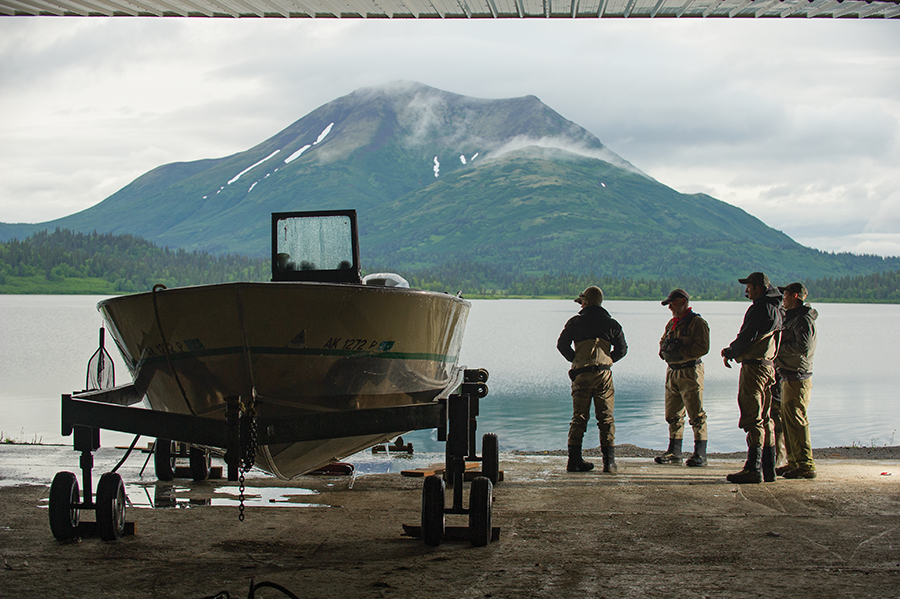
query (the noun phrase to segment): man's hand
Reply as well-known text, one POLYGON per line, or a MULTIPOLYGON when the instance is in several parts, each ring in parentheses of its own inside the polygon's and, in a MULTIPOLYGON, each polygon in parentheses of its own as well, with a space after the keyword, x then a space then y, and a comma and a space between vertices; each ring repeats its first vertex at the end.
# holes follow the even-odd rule
POLYGON ((726 352, 727 348, 721 351, 721 355, 723 358, 724 364, 726 368, 731 368, 731 366, 729 362, 729 358, 726 356, 726 352))

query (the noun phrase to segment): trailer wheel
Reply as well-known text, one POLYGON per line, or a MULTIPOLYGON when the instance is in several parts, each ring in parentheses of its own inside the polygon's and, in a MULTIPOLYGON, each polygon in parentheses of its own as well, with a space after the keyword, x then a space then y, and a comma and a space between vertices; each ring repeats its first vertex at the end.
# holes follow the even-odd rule
POLYGON ((483 435, 482 444, 482 474, 490 480, 492 485, 496 485, 499 479, 499 453, 498 438, 495 433, 487 433, 483 435))
POLYGON ((76 537, 80 518, 79 501, 80 497, 79 488, 76 476, 70 472, 58 472, 52 481, 49 498, 49 516, 51 531, 55 538, 61 541, 69 540, 76 537))
POLYGON ((119 539, 123 534, 125 527, 125 515, 126 503, 124 485, 121 476, 117 473, 110 472, 102 475, 98 485, 96 497, 96 518, 100 537, 105 541, 111 541, 119 539))
POLYGON ((430 476, 425 478, 423 487, 421 521, 422 538, 426 545, 435 547, 440 545, 443 539, 445 531, 445 484, 443 478, 439 476, 430 476))
POLYGON ((174 441, 158 438, 154 445, 154 461, 155 473, 158 480, 163 481, 170 481, 174 479, 176 458, 176 450, 174 441))
POLYGON ((481 476, 473 480, 470 492, 469 517, 469 531, 472 544, 477 547, 485 546, 490 542, 492 534, 492 482, 486 477, 481 476))
POLYGON ((211 455, 209 451, 205 449, 191 446, 189 455, 191 475, 194 481, 203 481, 209 478, 211 459, 211 455))

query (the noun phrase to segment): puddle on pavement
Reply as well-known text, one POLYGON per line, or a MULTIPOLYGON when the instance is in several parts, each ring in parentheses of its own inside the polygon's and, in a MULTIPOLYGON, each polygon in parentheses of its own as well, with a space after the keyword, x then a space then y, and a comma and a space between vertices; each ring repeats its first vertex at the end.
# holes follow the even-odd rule
MULTIPOLYGON (((161 482, 143 477, 143 468, 137 468, 146 462, 139 460, 132 462, 130 470, 126 467, 122 478, 139 481, 124 483, 129 508, 152 509, 186 509, 208 506, 240 506, 240 491, 237 485, 215 486, 215 481, 208 481, 198 486, 168 482, 161 482)), ((440 454, 424 454, 408 455, 403 453, 375 454, 365 451, 346 460, 354 465, 354 472, 348 476, 316 476, 316 483, 326 490, 352 490, 359 477, 375 474, 398 473, 404 470, 441 462, 444 456, 440 454)), ((333 507, 315 501, 318 491, 304 488, 247 486, 245 490, 243 505, 257 507, 333 507)), ((11 478, 0 478, 0 486, 30 484, 49 484, 54 471, 62 469, 74 472, 81 483, 81 472, 69 464, 69 453, 62 453, 63 458, 51 460, 44 472, 13 472, 11 478)), ((272 479, 271 475, 255 470, 247 475, 248 479, 257 478, 272 479)), ((44 498, 38 506, 46 509, 49 503, 44 498)), ((100 474, 95 470, 95 483, 100 474)))
MULTIPOLYGON (((125 488, 129 503, 129 507, 161 509, 185 509, 204 506, 240 506, 240 491, 238 487, 228 486, 214 489, 212 497, 193 494, 191 488, 178 485, 152 485, 126 484, 125 488)), ((320 493, 309 489, 268 487, 246 487, 243 502, 246 507, 331 507, 325 504, 313 503, 308 499, 320 493)))
MULTIPOLYGON (((213 496, 200 496, 189 487, 178 484, 124 484, 128 508, 161 509, 186 509, 210 506, 240 506, 240 488, 229 486, 212 489, 213 496)), ((243 501, 244 507, 332 507, 326 504, 309 502, 310 498, 319 495, 317 491, 299 488, 257 487, 246 487, 243 501)), ((48 498, 41 500, 39 507, 48 508, 48 498)))

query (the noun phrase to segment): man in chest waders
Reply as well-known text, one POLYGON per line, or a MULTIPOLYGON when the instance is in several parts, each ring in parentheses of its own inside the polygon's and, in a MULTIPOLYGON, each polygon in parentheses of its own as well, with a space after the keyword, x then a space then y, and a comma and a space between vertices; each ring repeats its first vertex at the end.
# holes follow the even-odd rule
POLYGON ((730 368, 729 360, 734 360, 741 364, 739 379, 738 400, 740 415, 739 425, 746 433, 748 451, 746 463, 741 471, 726 476, 727 481, 736 484, 771 482, 775 480, 775 449, 774 426, 770 416, 771 398, 771 386, 775 380, 774 360, 778 343, 778 333, 782 327, 781 302, 781 292, 772 285, 764 273, 754 272, 744 279, 739 279, 739 283, 746 285, 745 296, 753 302, 746 312, 740 331, 734 341, 720 352, 725 366, 730 368))
POLYGON ((682 289, 674 289, 662 303, 670 309, 672 317, 667 323, 659 345, 659 357, 667 362, 665 385, 665 419, 669 426, 669 447, 663 454, 655 457, 655 462, 661 464, 681 464, 685 413, 693 430, 694 452, 686 461, 688 467, 702 467, 707 465, 707 417, 703 408, 704 368, 701 358, 709 352, 709 328, 707 322, 689 306, 689 294, 682 289))
POLYGON ((604 472, 617 473, 615 458, 614 393, 611 365, 626 355, 627 347, 622 328, 601 305, 603 297, 600 287, 592 286, 584 290, 575 301, 581 306, 580 313, 568 320, 557 342, 558 351, 571 363, 569 373, 573 405, 573 414, 568 433, 568 455, 567 472, 585 472, 593 469, 593 464, 582 459, 582 445, 590 415, 590 407, 593 402, 598 425, 604 472))

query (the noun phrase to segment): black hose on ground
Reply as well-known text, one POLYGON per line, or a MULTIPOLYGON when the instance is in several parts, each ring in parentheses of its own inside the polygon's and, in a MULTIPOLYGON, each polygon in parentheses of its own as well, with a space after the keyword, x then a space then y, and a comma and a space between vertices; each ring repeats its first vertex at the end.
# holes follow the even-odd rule
MULTIPOLYGON (((291 599, 299 599, 299 597, 284 587, 276 583, 263 581, 265 582, 255 583, 252 578, 250 581, 250 587, 248 595, 248 599, 255 599, 255 591, 260 588, 272 588, 279 591, 291 599)), ((215 595, 201 598, 202 599, 231 599, 230 594, 226 591, 221 591, 215 595)))
POLYGON ((115 472, 122 466, 129 456, 140 438, 140 435, 136 435, 134 439, 123 457, 116 465, 110 472, 115 472))

